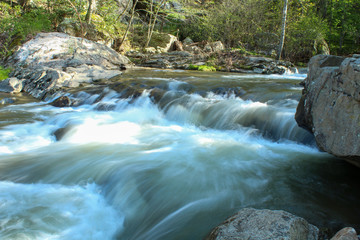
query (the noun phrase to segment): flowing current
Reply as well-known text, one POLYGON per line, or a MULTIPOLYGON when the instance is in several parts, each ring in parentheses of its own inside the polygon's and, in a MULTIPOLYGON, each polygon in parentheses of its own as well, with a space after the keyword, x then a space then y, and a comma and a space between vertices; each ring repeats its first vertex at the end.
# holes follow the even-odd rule
POLYGON ((54 107, 45 102, 39 102, 25 96, 18 96, 15 104, 0 106, 0 239, 119 239, 124 240, 191 239, 203 239, 213 228, 240 209, 246 207, 281 209, 303 217, 316 226, 334 231, 346 225, 358 228, 360 224, 359 215, 360 183, 357 169, 340 160, 318 150, 311 135, 296 125, 294 115, 302 89, 299 85, 305 75, 251 75, 152 70, 134 70, 125 72, 123 76, 112 81, 115 87, 118 82, 137 88, 138 96, 123 97, 126 90, 104 85, 96 91, 86 88, 71 95, 80 103, 72 107, 62 108, 54 107))

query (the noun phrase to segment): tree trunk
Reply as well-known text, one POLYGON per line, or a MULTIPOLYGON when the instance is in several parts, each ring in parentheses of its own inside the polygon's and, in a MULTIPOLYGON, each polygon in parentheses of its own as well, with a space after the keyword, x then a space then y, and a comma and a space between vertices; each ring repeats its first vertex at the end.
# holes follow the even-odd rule
POLYGON ((148 32, 147 43, 146 41, 145 48, 147 48, 151 40, 153 32, 157 19, 157 18, 159 11, 163 4, 165 4, 167 0, 162 0, 157 8, 156 13, 155 11, 155 15, 152 11, 151 15, 153 16, 153 20, 152 17, 150 17, 148 32), (153 21, 151 22, 152 19, 153 21))
POLYGON ((278 60, 282 59, 281 58, 282 53, 284 45, 285 37, 286 22, 287 14, 288 0, 284 0, 284 5, 282 17, 282 23, 281 34, 279 48, 278 56, 278 60))
POLYGON ((130 28, 132 24, 133 19, 135 12, 135 8, 138 1, 139 0, 135 0, 135 3, 134 1, 133 6, 131 10, 131 15, 127 28, 123 37, 119 45, 119 49, 120 49, 128 34, 130 28))
POLYGON ((87 24, 90 24, 91 20, 91 16, 92 14, 96 8, 96 0, 88 0, 89 4, 88 10, 86 16, 85 15, 85 20, 87 24))

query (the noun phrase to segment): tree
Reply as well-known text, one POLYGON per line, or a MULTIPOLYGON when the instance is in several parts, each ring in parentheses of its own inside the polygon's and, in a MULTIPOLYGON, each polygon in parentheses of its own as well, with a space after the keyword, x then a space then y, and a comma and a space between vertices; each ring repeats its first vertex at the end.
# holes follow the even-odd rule
POLYGON ((147 48, 150 42, 153 32, 157 19, 160 8, 165 4, 167 0, 161 0, 160 4, 158 5, 156 10, 154 14, 153 9, 153 4, 151 1, 151 13, 149 21, 147 37, 147 42, 146 40, 145 48, 147 48))
POLYGON ((137 4, 138 0, 134 0, 136 1, 134 2, 131 10, 131 16, 129 21, 128 24, 127 28, 123 37, 121 41, 120 40, 119 49, 120 49, 126 38, 128 34, 130 27, 131 27, 135 12, 135 8, 137 4))
POLYGON ((95 11, 96 7, 96 0, 88 0, 89 4, 88 10, 86 16, 85 15, 85 20, 87 24, 90 24, 91 20, 91 14, 95 11))
POLYGON ((284 0, 284 4, 282 18, 281 34, 279 47, 278 58, 280 61, 282 53, 284 45, 285 37, 286 24, 287 12, 288 4, 288 0, 284 0))

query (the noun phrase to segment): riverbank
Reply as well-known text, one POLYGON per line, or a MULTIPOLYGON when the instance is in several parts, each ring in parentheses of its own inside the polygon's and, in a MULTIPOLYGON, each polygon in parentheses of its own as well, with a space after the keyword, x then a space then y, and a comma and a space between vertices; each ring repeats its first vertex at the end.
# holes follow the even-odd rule
POLYGON ((149 53, 130 52, 125 55, 138 66, 155 68, 168 69, 201 70, 199 71, 214 71, 229 72, 251 74, 273 74, 296 73, 297 71, 296 67, 291 63, 287 61, 276 60, 270 57, 258 56, 249 56, 238 51, 221 51, 206 53, 196 53, 185 51, 172 51, 170 52, 153 54, 149 53))

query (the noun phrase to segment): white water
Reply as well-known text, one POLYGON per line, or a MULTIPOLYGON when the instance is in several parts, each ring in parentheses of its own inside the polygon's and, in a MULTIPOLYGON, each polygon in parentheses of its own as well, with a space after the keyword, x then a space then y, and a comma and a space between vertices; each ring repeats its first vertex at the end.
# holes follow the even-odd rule
POLYGON ((94 103, 96 98, 83 93, 77 95, 87 98, 85 105, 68 108, 56 108, 43 103, 32 103, 8 106, 0 109, 0 116, 11 113, 14 120, 19 116, 32 116, 30 120, 16 120, 13 124, 6 122, 0 129, 0 239, 202 239, 212 228, 243 207, 284 209, 307 218, 315 224, 335 228, 343 222, 358 225, 353 215, 359 194, 355 177, 348 173, 343 177, 348 165, 317 150, 310 135, 296 126, 294 115, 297 102, 301 90, 296 88, 299 79, 272 76, 268 77, 241 75, 213 75, 211 80, 207 74, 177 72, 165 74, 161 71, 139 72, 139 81, 150 80, 168 84, 168 92, 155 104, 150 97, 151 90, 147 90, 136 100, 119 98, 120 94, 108 89, 104 90, 106 96, 98 103, 94 103), (243 98, 237 97, 230 91, 224 95, 204 90, 210 84, 209 90, 213 88, 216 80, 220 86, 232 85, 245 89, 246 93, 243 98), (186 93, 184 85, 191 85, 207 93, 186 93))

